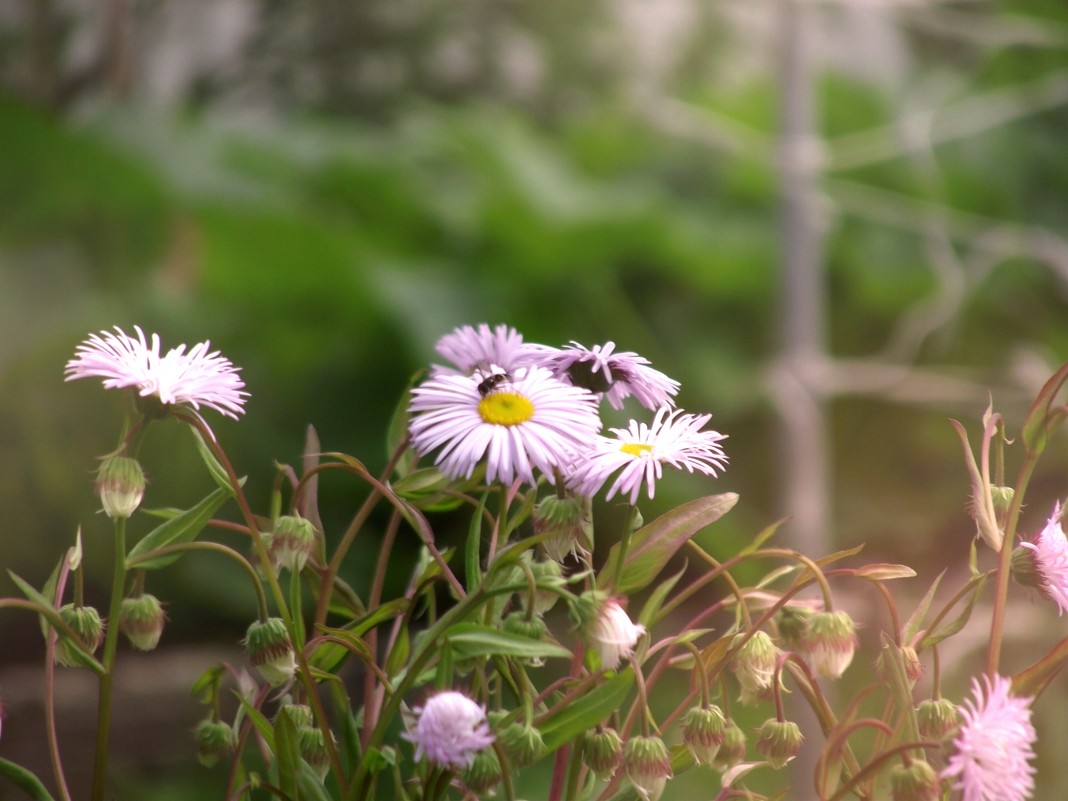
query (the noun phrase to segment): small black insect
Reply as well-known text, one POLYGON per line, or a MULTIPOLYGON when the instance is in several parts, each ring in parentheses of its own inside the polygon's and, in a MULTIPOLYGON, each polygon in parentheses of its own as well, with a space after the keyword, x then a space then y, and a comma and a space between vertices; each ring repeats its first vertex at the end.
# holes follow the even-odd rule
POLYGON ((484 377, 477 387, 477 391, 481 397, 485 397, 495 389, 502 383, 511 380, 507 372, 494 372, 484 377))

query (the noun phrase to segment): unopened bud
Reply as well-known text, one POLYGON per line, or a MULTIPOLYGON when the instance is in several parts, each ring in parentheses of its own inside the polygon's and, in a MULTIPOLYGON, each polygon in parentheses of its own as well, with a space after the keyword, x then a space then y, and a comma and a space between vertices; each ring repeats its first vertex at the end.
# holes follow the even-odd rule
POLYGON ((897 765, 890 771, 891 796, 893 801, 938 801, 942 796, 940 779, 930 764, 924 761, 913 760, 909 765, 897 765))
POLYGON ((723 742, 713 761, 713 766, 723 772, 745 760, 747 741, 746 735, 733 719, 728 719, 725 727, 723 742))
POLYGON ((248 628, 244 642, 251 663, 271 686, 279 686, 292 678, 296 669, 295 657, 292 644, 283 620, 279 618, 269 618, 264 621, 255 621, 248 628))
POLYGON ((143 594, 136 597, 130 597, 123 599, 120 611, 120 629, 136 650, 150 651, 156 648, 166 621, 166 616, 157 597, 149 594, 143 594))
POLYGON ((667 780, 673 776, 671 765, 670 755, 664 742, 660 737, 638 735, 630 738, 626 743, 624 749, 623 766, 629 779, 643 801, 658 801, 666 786, 667 780))
POLYGON ((692 707, 687 714, 683 727, 683 740, 698 764, 711 765, 724 741, 726 726, 726 719, 718 706, 692 707))
POLYGON ((611 728, 602 728, 594 731, 587 732, 583 748, 583 757, 586 764, 598 778, 604 780, 610 778, 622 762, 623 754, 623 743, 617 731, 611 728))
POLYGON ((532 514, 532 523, 536 534, 548 534, 547 539, 543 540, 542 546, 551 560, 561 564, 569 555, 589 556, 593 548, 593 530, 589 499, 572 496, 561 498, 551 494, 538 503, 532 514))
POLYGON ((797 723, 792 721, 783 721, 772 718, 764 722, 758 731, 758 741, 755 747, 758 753, 762 755, 772 767, 777 769, 781 768, 798 753, 803 742, 804 738, 797 723))
POLYGON ((509 766, 514 769, 519 769, 535 762, 545 754, 546 749, 543 738, 539 730, 531 725, 515 722, 505 727, 498 735, 498 740, 508 757, 509 766))
POLYGON ((958 728, 960 720, 956 705, 946 699, 928 699, 921 702, 916 708, 916 718, 920 737, 929 740, 942 740, 958 728))
POLYGON ((822 677, 839 678, 852 660, 858 644, 855 624, 850 616, 843 611, 833 612, 822 611, 813 613, 808 619, 808 623, 801 644, 801 652, 807 656, 815 674, 822 677))
POLYGON ((229 725, 216 720, 207 719, 200 722, 194 730, 196 745, 197 760, 205 767, 212 767, 222 758, 232 754, 237 745, 237 739, 233 730, 229 725))
MULTIPOLYGON (((780 651, 766 632, 759 630, 748 638, 734 656, 730 668, 735 674, 742 688, 741 701, 747 704, 754 703, 764 698, 771 689, 777 660, 780 651)), ((734 638, 737 640, 747 635, 740 633, 734 638)))
POLYGON ((995 511, 1000 513, 1004 513, 1008 511, 1014 499, 1015 492, 1014 487, 993 485, 990 487, 991 497, 995 511))
POLYGON ((475 753, 471 763, 462 773, 462 779, 467 788, 479 799, 491 793, 502 780, 502 769, 494 748, 486 748, 475 753))
MULTIPOLYGON (((104 627, 102 619, 95 608, 87 606, 77 606, 71 603, 60 608, 59 615, 77 635, 77 645, 84 651, 91 655, 98 649, 104 638, 104 627)), ((78 656, 69 646, 69 641, 65 635, 61 634, 56 643, 54 654, 55 663, 71 668, 83 664, 78 656)))
POLYGON ((276 565, 297 573, 301 571, 309 558, 315 554, 317 543, 317 532, 312 522, 298 515, 283 515, 276 520, 268 541, 270 552, 276 565))
POLYGON ((97 472, 96 481, 96 490, 104 510, 109 518, 129 518, 141 503, 146 485, 146 480, 140 463, 134 458, 112 455, 104 458, 97 472))

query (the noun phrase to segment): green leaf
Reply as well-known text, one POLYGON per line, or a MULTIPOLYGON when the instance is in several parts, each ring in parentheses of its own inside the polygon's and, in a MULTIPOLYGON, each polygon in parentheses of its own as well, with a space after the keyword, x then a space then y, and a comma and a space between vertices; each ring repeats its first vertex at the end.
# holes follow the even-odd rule
POLYGON ((673 555, 690 539, 702 529, 720 518, 736 504, 739 496, 735 493, 726 493, 697 499, 673 509, 637 531, 632 536, 617 587, 613 585, 620 544, 613 546, 596 582, 599 589, 620 594, 628 594, 645 587, 655 579, 673 555))
POLYGON ((218 509, 232 494, 228 488, 220 488, 215 490, 194 506, 176 515, 151 531, 132 548, 127 556, 127 567, 148 570, 161 568, 174 562, 180 557, 181 553, 173 553, 142 560, 136 558, 170 545, 191 542, 198 536, 218 509))
MULTIPOLYGON (((9 576, 28 599, 41 607, 41 623, 43 635, 47 638, 49 631, 53 628, 45 616, 49 610, 58 615, 58 611, 50 601, 27 582, 9 570, 9 576)), ((58 636, 62 638, 68 650, 82 666, 87 667, 102 676, 106 671, 101 663, 85 650, 79 643, 57 631, 58 636)))
POLYGON ((667 596, 685 572, 686 564, 678 573, 660 582, 650 595, 644 606, 637 622, 649 628, 657 621, 657 616, 667 596))
POLYGON ((510 656, 518 658, 570 658, 572 654, 569 650, 555 643, 530 638, 475 624, 458 624, 449 628, 443 635, 450 645, 457 659, 467 659, 479 656, 510 656))
POLYGON ((279 784, 280 789, 295 801, 299 801, 299 789, 297 778, 301 763, 301 759, 299 751, 299 741, 295 726, 289 714, 285 712, 284 707, 280 714, 276 715, 274 728, 275 738, 275 753, 279 784))
POLYGON ((244 712, 249 718, 265 742, 268 748, 273 752, 275 749, 275 742, 274 729, 266 717, 243 695, 235 689, 234 694, 244 712))
MULTIPOLYGON (((425 371, 421 370, 412 376, 408 386, 401 395, 393 413, 389 426, 386 439, 387 459, 392 457, 393 453, 405 442, 408 436, 409 415, 408 410, 411 398, 411 388, 420 382, 425 371)), ((409 446, 396 462, 396 475, 405 476, 413 469, 419 457, 409 446)))
POLYGON ((964 608, 954 620, 938 629, 937 631, 928 633, 918 644, 921 649, 934 645, 946 639, 959 631, 965 626, 969 619, 975 604, 985 584, 986 574, 971 578, 966 588, 970 591, 970 596, 964 608))
POLYGON ((903 642, 910 642, 922 626, 938 588, 946 573, 945 568, 935 579, 917 607, 906 623, 902 635, 903 642))
MULTIPOLYGON (((186 426, 194 435, 197 451, 208 470, 210 475, 220 488, 232 494, 232 488, 228 474, 211 449, 204 440, 200 433, 192 426, 186 426)), ((243 477, 240 483, 244 483, 243 477)))
POLYGON ((470 593, 475 591, 482 584, 481 559, 482 518, 486 500, 486 494, 482 495, 472 515, 465 547, 465 564, 467 591, 470 593))
POLYGON ((538 726, 548 751, 553 751, 604 720, 613 712, 621 708, 629 693, 634 681, 633 669, 628 667, 595 688, 559 707, 553 714, 539 722, 538 726))
POLYGON ((1060 671, 1068 659, 1068 637, 1060 641, 1047 655, 1030 667, 1012 676, 1012 687, 1014 695, 1025 697, 1037 697, 1060 671))
POLYGON ((37 801, 55 801, 38 777, 28 770, 6 759, 0 759, 0 773, 28 795, 37 801))

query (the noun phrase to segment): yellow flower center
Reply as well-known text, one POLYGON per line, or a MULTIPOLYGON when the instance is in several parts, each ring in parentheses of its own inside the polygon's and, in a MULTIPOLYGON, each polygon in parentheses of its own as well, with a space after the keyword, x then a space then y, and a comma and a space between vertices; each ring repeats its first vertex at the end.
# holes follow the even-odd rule
POLYGON ((619 448, 622 452, 635 457, 639 457, 653 450, 653 445, 646 443, 625 443, 619 448))
POLYGON ((509 391, 501 391, 492 393, 481 399, 478 405, 479 414, 486 423, 505 426, 519 425, 529 420, 533 417, 535 409, 531 401, 522 395, 509 391))

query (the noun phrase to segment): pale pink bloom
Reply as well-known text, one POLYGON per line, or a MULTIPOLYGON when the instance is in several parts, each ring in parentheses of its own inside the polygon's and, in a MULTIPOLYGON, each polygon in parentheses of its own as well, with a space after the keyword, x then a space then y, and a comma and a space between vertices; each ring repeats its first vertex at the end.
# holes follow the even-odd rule
POLYGON ((616 493, 629 494, 629 503, 634 506, 644 483, 649 498, 654 498, 655 482, 662 477, 663 465, 714 476, 725 467, 728 458, 719 443, 727 436, 714 431, 699 430, 711 419, 711 414, 695 415, 663 407, 657 411, 652 425, 631 420, 628 429, 610 429, 614 437, 598 436, 592 450, 579 460, 570 473, 568 483, 578 494, 589 496, 595 494, 614 472, 619 471, 605 498, 610 500, 616 493))
POLYGON ((609 598, 600 605, 589 635, 590 640, 600 656, 602 667, 606 669, 616 669, 624 659, 629 659, 633 654, 636 644, 646 631, 643 625, 633 623, 618 601, 609 598))
POLYGON ((531 485, 536 483, 534 468, 550 476, 573 462, 577 454, 590 448, 601 426, 596 399, 590 392, 559 382, 544 367, 518 368, 488 391, 479 375, 438 374, 412 390, 409 428, 414 449, 422 455, 441 448, 435 463, 447 476, 469 478, 477 465, 485 459, 487 481, 513 482, 517 478, 531 485))
POLYGON ((615 351, 615 343, 611 341, 588 348, 573 340, 570 345, 543 356, 540 363, 550 368, 555 375, 573 384, 604 395, 613 408, 621 409, 625 398, 632 395, 644 406, 651 409, 674 405, 673 397, 678 391, 680 383, 649 366, 648 360, 631 351, 615 351))
POLYGON ((1021 546, 1032 551, 1033 562, 1037 572, 1041 589, 1057 603, 1059 615, 1068 609, 1068 540, 1060 522, 1062 510, 1058 502, 1045 526, 1032 542, 1021 542, 1021 546))
POLYGON ((999 675, 992 680, 984 675, 982 684, 975 678, 972 682, 973 696, 959 708, 961 719, 959 731, 953 743, 953 750, 941 778, 955 779, 954 789, 961 790, 961 801, 1027 801, 1034 789, 1034 767, 1029 763, 1035 756, 1033 745, 1036 739, 1036 733, 1031 721, 1030 698, 1021 698, 1011 695, 1011 681, 999 675))
POLYGON ((170 350, 162 356, 159 337, 153 333, 150 347, 141 328, 135 325, 136 338, 130 336, 117 326, 114 333, 106 331, 91 335, 77 347, 75 357, 66 364, 65 377, 67 381, 88 377, 101 377, 105 388, 134 388, 141 397, 155 396, 165 406, 188 404, 198 409, 203 404, 235 419, 241 414, 248 395, 235 367, 217 351, 209 352, 210 341, 199 343, 187 352, 184 344, 170 350))
POLYGON ((471 374, 477 371, 487 373, 497 370, 507 372, 533 364, 546 347, 538 344, 524 343, 522 335, 513 328, 500 324, 491 329, 486 323, 480 323, 477 328, 467 325, 458 328, 440 338, 435 347, 437 352, 454 365, 455 369, 434 365, 432 375, 457 372, 471 374))
POLYGON ((416 746, 415 759, 419 761, 424 755, 433 762, 453 770, 460 770, 470 766, 477 752, 491 746, 494 741, 483 707, 460 692, 444 691, 431 696, 422 707, 414 707, 415 720, 401 736, 416 746))

